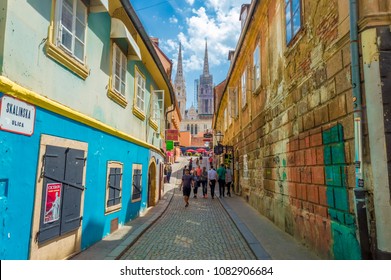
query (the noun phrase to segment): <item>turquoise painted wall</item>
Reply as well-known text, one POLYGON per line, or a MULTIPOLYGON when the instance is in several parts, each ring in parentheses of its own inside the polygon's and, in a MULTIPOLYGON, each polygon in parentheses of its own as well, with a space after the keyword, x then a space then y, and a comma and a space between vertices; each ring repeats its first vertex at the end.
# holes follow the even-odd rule
POLYGON ((324 158, 327 193, 328 213, 331 219, 332 251, 335 259, 361 259, 361 255, 360 246, 356 236, 356 223, 354 215, 349 213, 349 205, 348 188, 346 170, 345 149, 343 129, 342 125, 339 124, 322 133, 324 148, 324 158))
POLYGON ((68 119, 37 107, 36 112, 35 131, 31 137, 23 136, 8 132, 0 131, 0 217, 1 221, 0 226, 1 241, 0 250, 0 259, 27 259, 29 255, 30 238, 35 194, 35 187, 40 139, 41 133, 88 143, 87 167, 86 172, 86 185, 82 233, 82 250, 100 240, 110 232, 110 220, 118 217, 121 225, 136 216, 146 208, 147 198, 147 179, 149 158, 150 154, 149 150, 68 119), (105 207, 106 175, 107 161, 118 161, 124 164, 123 177, 122 210, 105 216, 104 211, 105 207), (143 176, 142 180, 143 190, 141 203, 130 203, 132 172, 132 163, 143 164, 143 176), (7 196, 1 195, 1 191, 7 185, 7 196))

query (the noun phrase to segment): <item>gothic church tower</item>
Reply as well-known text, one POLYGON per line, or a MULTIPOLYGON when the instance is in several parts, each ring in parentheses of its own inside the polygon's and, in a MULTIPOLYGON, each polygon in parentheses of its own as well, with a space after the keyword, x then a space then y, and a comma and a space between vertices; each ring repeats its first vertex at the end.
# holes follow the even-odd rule
POLYGON ((205 43, 205 50, 204 61, 203 72, 200 76, 199 82, 198 103, 198 111, 199 117, 204 119, 209 118, 213 115, 213 76, 209 73, 208 50, 207 40, 205 43))
POLYGON ((183 75, 182 54, 181 45, 180 43, 179 48, 177 71, 174 82, 175 91, 178 102, 178 104, 182 118, 185 118, 186 102, 186 89, 185 80, 183 75))

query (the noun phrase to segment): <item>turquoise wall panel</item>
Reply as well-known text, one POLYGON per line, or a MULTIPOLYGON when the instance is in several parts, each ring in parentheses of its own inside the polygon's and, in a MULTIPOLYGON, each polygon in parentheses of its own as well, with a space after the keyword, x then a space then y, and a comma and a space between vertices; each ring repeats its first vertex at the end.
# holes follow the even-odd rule
POLYGON ((326 192, 328 208, 328 212, 331 222, 331 227, 332 243, 330 249, 335 259, 361 259, 360 247, 356 235, 356 226, 355 217, 349 211, 349 199, 347 185, 345 150, 344 138, 342 125, 339 124, 323 132, 322 137, 324 144, 325 142, 324 151, 325 177, 327 187, 326 192))

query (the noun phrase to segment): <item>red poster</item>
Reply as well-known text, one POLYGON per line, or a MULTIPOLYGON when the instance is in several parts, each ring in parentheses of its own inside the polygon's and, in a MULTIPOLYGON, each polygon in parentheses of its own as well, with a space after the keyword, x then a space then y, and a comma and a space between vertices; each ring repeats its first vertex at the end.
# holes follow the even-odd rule
POLYGON ((47 184, 46 193, 45 204, 45 208, 44 223, 48 223, 53 222, 59 219, 60 215, 61 198, 61 194, 62 184, 60 183, 49 183, 51 184, 47 184))

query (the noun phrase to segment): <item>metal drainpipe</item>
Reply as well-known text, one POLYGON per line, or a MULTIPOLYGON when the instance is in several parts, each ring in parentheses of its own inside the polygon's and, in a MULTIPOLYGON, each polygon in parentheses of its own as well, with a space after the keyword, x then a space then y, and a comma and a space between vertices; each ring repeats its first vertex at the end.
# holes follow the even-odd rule
POLYGON ((366 196, 367 190, 364 189, 362 152, 362 109, 361 90, 360 86, 361 84, 358 41, 358 28, 357 24, 358 20, 358 11, 357 0, 350 0, 350 43, 351 59, 352 81, 353 98, 354 120, 354 132, 355 136, 354 140, 355 144, 355 182, 356 182, 354 191, 359 235, 362 259, 372 259, 369 240, 369 234, 366 208, 366 196))

